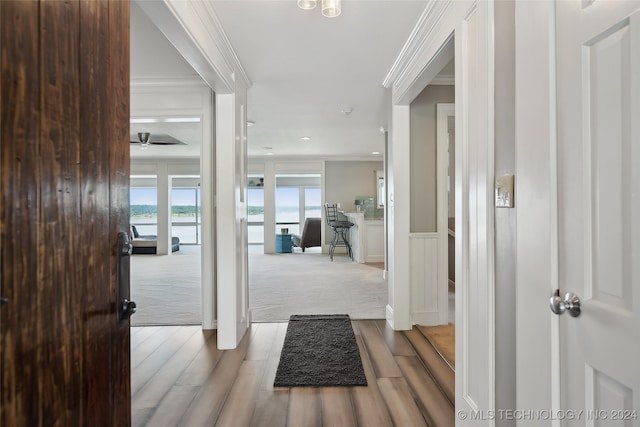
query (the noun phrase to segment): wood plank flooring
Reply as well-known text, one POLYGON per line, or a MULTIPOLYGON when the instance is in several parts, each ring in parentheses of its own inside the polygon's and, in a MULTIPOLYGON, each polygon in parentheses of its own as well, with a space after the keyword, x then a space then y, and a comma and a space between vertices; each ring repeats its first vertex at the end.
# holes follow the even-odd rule
POLYGON ((406 333, 394 331, 382 320, 357 320, 352 322, 369 385, 365 387, 273 388, 273 383, 288 323, 254 323, 237 349, 222 351, 216 349, 216 331, 202 331, 198 326, 135 327, 131 329, 132 379, 132 426, 261 426, 270 427, 339 426, 412 427, 416 426, 445 427, 455 425, 454 407, 450 398, 453 387, 453 373, 430 372, 426 366, 436 369, 448 369, 447 364, 422 358, 440 357, 435 351, 427 351, 430 345, 417 328, 406 333), (438 384, 433 378, 439 378, 448 384, 438 384))

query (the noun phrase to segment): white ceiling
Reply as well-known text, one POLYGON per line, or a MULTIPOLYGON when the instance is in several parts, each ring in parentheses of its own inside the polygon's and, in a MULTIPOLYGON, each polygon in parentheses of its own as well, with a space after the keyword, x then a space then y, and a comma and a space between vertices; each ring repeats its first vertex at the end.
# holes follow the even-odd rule
MULTIPOLYGON (((252 83, 248 91, 247 119, 257 124, 248 128, 248 155, 262 156, 272 153, 276 156, 323 156, 339 158, 361 158, 382 159, 381 155, 372 155, 373 151, 383 152, 384 136, 380 131, 381 126, 387 127, 388 92, 381 83, 399 53, 426 5, 426 0, 342 0, 342 15, 336 18, 323 18, 319 6, 309 11, 299 9, 294 0, 211 0, 217 15, 238 57, 252 83), (304 135, 312 139, 307 142, 300 140, 304 135), (342 112, 352 108, 349 116, 342 112)), ((132 2, 131 23, 131 79, 142 77, 190 77, 195 73, 156 28, 149 25, 148 18, 132 2)))

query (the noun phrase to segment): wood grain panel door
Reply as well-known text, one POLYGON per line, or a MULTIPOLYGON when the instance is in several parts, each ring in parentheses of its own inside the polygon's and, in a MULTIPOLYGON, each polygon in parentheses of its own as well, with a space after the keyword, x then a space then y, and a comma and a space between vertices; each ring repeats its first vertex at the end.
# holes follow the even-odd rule
POLYGON ((130 424, 130 379, 129 322, 117 320, 118 293, 116 248, 118 233, 128 230, 129 132, 129 3, 124 1, 42 1, 0 1, 1 85, 0 89, 1 145, 1 189, 0 296, 7 301, 0 307, 0 343, 1 369, 0 426, 113 426, 130 424))

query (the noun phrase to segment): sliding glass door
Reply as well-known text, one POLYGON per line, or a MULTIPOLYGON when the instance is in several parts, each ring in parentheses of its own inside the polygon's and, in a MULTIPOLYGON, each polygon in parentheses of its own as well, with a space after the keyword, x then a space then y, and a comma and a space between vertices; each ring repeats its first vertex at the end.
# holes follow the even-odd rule
POLYGON ((264 188, 260 187, 249 187, 247 194, 248 218, 248 244, 253 245, 260 245, 264 244, 264 188))
POLYGON ((178 237, 181 244, 200 244, 201 213, 200 198, 200 187, 193 188, 173 188, 171 194, 171 233, 173 237, 178 237))
POLYGON ((158 223, 157 187, 130 187, 130 223, 136 227, 137 232, 141 235, 156 235, 158 223))

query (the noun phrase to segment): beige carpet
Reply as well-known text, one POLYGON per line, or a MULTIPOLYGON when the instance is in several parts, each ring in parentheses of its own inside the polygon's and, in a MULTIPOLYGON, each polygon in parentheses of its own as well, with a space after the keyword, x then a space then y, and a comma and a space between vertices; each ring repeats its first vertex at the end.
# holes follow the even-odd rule
MULTIPOLYGON (((249 253, 249 301, 254 322, 270 322, 287 321, 291 314, 348 314, 355 319, 384 319, 387 302, 387 283, 382 278, 382 265, 373 266, 353 263, 344 255, 336 254, 333 262, 317 248, 309 248, 304 254, 297 247, 294 253, 288 254, 267 255, 260 253, 249 253)), ((133 255, 131 259, 131 299, 137 303, 138 310, 131 318, 132 326, 153 325, 178 325, 201 324, 200 257, 200 246, 182 245, 180 251, 170 255, 133 255)))
POLYGON ((170 255, 144 255, 140 254, 131 256, 131 300, 137 303, 137 312, 131 316, 131 326, 156 325, 178 325, 201 324, 200 246, 192 245, 181 245, 180 250, 170 255))
POLYGON ((345 255, 336 254, 332 263, 327 254, 321 254, 317 248, 310 248, 303 254, 297 247, 292 254, 249 254, 249 269, 250 305, 254 322, 272 322, 287 321, 291 314, 347 314, 353 319, 384 319, 387 302, 387 282, 382 278, 383 272, 379 265, 373 266, 351 262, 345 255))

